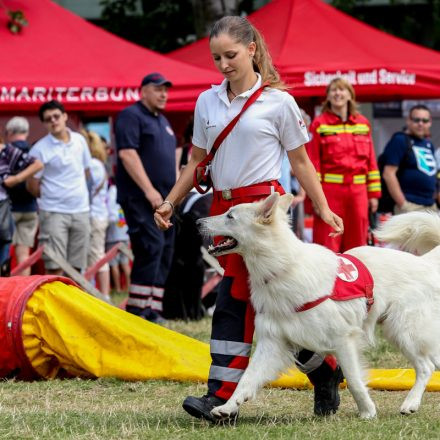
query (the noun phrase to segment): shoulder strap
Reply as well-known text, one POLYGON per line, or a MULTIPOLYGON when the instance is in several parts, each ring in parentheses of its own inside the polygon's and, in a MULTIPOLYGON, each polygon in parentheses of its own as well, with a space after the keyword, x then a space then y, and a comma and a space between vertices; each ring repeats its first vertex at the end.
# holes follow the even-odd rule
POLYGON ((214 142, 210 152, 207 157, 211 156, 211 161, 214 156, 217 150, 222 143, 226 137, 232 130, 238 121, 241 116, 258 98, 262 93, 265 87, 266 87, 270 84, 264 83, 261 87, 254 92, 248 99, 241 110, 222 131, 218 136, 214 142))
POLYGON ((91 198, 93 199, 100 191, 103 187, 108 178, 107 173, 105 173, 105 175, 103 179, 93 193, 91 198))
POLYGON ((249 97, 241 110, 229 123, 221 132, 216 138, 210 151, 203 161, 198 164, 194 172, 193 178, 193 182, 194 186, 198 192, 204 194, 209 190, 209 187, 205 190, 202 189, 198 183, 199 171, 200 170, 202 180, 206 178, 207 174, 206 170, 206 166, 211 162, 220 146, 229 133, 230 133, 240 118, 243 113, 255 102, 262 93, 265 87, 266 87, 270 84, 266 82, 249 97))

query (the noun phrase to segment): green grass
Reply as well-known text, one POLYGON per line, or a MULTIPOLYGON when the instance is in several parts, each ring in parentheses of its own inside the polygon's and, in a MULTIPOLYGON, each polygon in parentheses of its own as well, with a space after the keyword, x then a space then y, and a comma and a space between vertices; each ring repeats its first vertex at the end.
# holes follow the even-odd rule
MULTIPOLYGON (((406 393, 371 391, 371 395, 378 408, 378 418, 372 421, 363 421, 358 418, 355 402, 347 390, 341 390, 341 406, 337 415, 324 419, 312 417, 313 393, 309 390, 304 391, 267 388, 261 391, 257 400, 243 405, 238 422, 234 425, 211 426, 209 423, 190 418, 181 408, 181 403, 186 395, 202 395, 206 388, 206 384, 183 383, 160 381, 136 382, 125 382, 113 379, 86 380, 74 379, 35 382, 31 383, 7 380, 0 383, 0 439, 197 439, 383 439, 440 439, 440 393, 426 393, 422 407, 418 413, 408 417, 399 415, 399 407, 406 393)), ((382 339, 379 332, 379 344, 365 354, 368 367, 395 368, 407 365, 406 361, 382 339)), ((198 322, 173 321, 168 323, 168 327, 207 342, 210 331, 210 319, 206 318, 198 322)))
POLYGON ((260 393, 258 400, 244 405, 236 425, 212 426, 208 423, 190 418, 181 408, 181 400, 188 394, 200 395, 205 389, 205 384, 186 384, 156 381, 130 383, 107 379, 94 381, 86 380, 77 380, 24 383, 9 381, 3 382, 0 387, 0 439, 205 439, 241 439, 245 437, 259 439, 310 439, 354 439, 401 438, 434 439, 440 437, 439 396, 435 393, 427 393, 421 411, 409 417, 402 416, 397 412, 405 393, 372 391, 372 396, 378 407, 379 417, 371 422, 357 419, 355 402, 346 390, 341 391, 342 404, 338 414, 326 419, 312 417, 312 391, 265 389, 260 393))

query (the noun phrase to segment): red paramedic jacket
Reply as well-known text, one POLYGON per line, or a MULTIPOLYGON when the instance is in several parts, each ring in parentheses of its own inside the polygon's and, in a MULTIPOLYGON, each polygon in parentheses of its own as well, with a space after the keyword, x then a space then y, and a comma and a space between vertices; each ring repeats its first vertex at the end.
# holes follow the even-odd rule
POLYGON ((371 127, 367 118, 360 114, 348 116, 348 120, 344 123, 339 116, 331 112, 325 112, 313 120, 310 129, 312 139, 307 145, 307 152, 322 182, 342 183, 337 180, 342 174, 344 183, 351 183, 353 176, 364 175, 368 194, 368 198, 380 198, 381 194, 380 177, 371 135, 371 127))

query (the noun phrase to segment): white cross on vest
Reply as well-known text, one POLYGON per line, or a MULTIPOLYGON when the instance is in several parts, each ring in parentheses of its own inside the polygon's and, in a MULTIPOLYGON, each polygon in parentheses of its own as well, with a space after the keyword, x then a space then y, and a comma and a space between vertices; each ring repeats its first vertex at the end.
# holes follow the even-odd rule
POLYGON ((342 280, 348 282, 353 282, 357 280, 359 275, 359 273, 355 265, 349 260, 343 257, 339 257, 339 266, 337 270, 337 276, 342 280))

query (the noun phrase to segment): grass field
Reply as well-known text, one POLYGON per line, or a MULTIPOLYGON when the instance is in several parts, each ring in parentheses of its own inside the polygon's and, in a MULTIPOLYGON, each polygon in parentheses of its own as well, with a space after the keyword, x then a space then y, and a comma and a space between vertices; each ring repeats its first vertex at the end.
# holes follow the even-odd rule
MULTIPOLYGON (((420 412, 408 417, 399 415, 399 407, 406 393, 372 391, 371 394, 378 407, 378 418, 372 421, 362 421, 357 418, 355 403, 347 390, 341 390, 341 406, 337 415, 323 419, 312 417, 313 394, 310 390, 305 391, 266 388, 261 392, 257 401, 245 404, 242 408, 238 422, 234 425, 212 426, 206 422, 193 419, 182 410, 181 403, 185 395, 204 395, 206 384, 201 384, 155 381, 130 383, 112 379, 86 380, 59 380, 28 383, 11 380, 0 382, 0 439, 196 439, 367 439, 440 439, 440 393, 426 393, 420 412)), ((405 360, 382 340, 379 335, 379 344, 365 355, 370 367, 392 368, 408 366, 405 360)), ((199 322, 169 322, 168 327, 204 341, 209 339, 210 318, 206 318, 199 322)))

